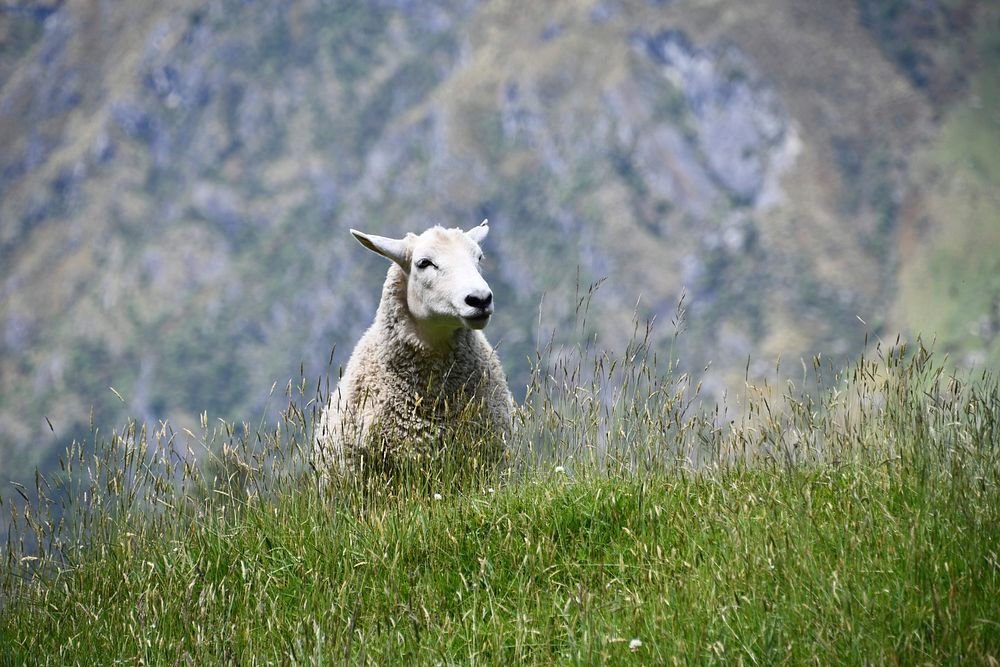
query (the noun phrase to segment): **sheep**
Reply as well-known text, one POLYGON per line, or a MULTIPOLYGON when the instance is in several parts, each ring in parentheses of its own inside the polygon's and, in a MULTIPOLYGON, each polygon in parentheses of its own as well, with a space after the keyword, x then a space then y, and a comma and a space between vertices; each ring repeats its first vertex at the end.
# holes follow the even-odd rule
POLYGON ((338 384, 322 414, 315 441, 320 470, 325 474, 334 469, 388 476, 404 465, 430 466, 450 447, 453 455, 461 448, 462 461, 483 467, 495 465, 502 458, 511 430, 514 404, 500 360, 483 333, 494 311, 493 293, 480 272, 481 246, 489 231, 488 220, 467 231, 436 226, 419 235, 407 234, 402 240, 349 230, 364 247, 391 260, 375 319, 355 347, 338 384))

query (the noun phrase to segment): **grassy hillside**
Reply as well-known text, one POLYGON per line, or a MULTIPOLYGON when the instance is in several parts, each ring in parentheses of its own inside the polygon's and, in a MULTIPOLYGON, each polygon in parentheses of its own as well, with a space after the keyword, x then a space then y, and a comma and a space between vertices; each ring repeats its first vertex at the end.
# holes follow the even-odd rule
POLYGON ((131 0, 125 2, 0 5, 0 490, 0 664, 419 663, 996 663, 1000 656, 1000 280, 1000 4, 973 0, 689 0, 608 0, 259 3, 131 0), (505 468, 471 472, 445 452, 433 472, 369 487, 337 474, 324 486, 310 466, 311 431, 326 385, 374 312, 385 265, 349 239, 350 226, 393 236, 434 224, 469 225, 491 218, 487 273, 499 305, 491 330, 523 408, 505 468), (920 343, 873 344, 870 337, 936 338, 934 361, 920 343), (641 328, 648 317, 678 325, 641 328))
POLYGON ((274 428, 222 425, 186 442, 216 452, 207 470, 177 446, 186 436, 124 429, 96 449, 68 452, 61 475, 37 482, 42 501, 12 508, 18 525, 4 553, 0 593, 0 658, 5 664, 180 663, 518 663, 707 664, 984 662, 1000 658, 1000 383, 991 375, 965 380, 945 375, 924 350, 873 349, 869 358, 840 375, 816 363, 812 380, 826 385, 820 402, 787 385, 782 396, 761 386, 740 420, 691 410, 694 387, 668 367, 657 369, 642 342, 591 359, 611 383, 571 384, 587 354, 555 365, 563 370, 529 396, 506 471, 476 472, 452 465, 389 487, 336 476, 323 486, 305 463, 313 416, 299 386, 281 424, 274 428), (43 501, 59 484, 76 488, 77 503, 54 508, 43 501))
MULTIPOLYGON (((668 319, 681 292, 687 293, 689 335, 676 351, 686 371, 706 373, 702 392, 715 399, 769 373, 771 360, 819 354, 845 362, 860 353, 861 318, 876 331, 934 329, 960 362, 992 359, 993 344, 963 332, 991 312, 980 287, 995 270, 986 258, 964 274, 963 247, 988 248, 998 211, 990 196, 972 200, 936 175, 973 155, 985 156, 996 135, 991 97, 970 82, 992 80, 992 46, 974 36, 997 25, 994 3, 958 0, 830 3, 781 0, 667 2, 574 0, 540 3, 398 2, 137 2, 59 3, 25 12, 0 11, 0 470, 3 480, 29 481, 36 467, 52 471, 67 443, 88 438, 91 424, 123 423, 128 416, 196 431, 201 412, 236 422, 267 411, 269 388, 299 373, 322 378, 336 343, 332 375, 373 314, 385 266, 350 240, 348 227, 395 235, 432 224, 471 225, 488 215, 495 225, 486 249, 499 308, 489 336, 498 342, 516 394, 529 382, 529 360, 551 331, 571 332, 580 286, 603 280, 585 336, 615 342, 628 336, 632 314, 668 319), (955 247, 925 258, 940 238, 954 239, 955 247), (925 265, 945 277, 924 278, 925 265)), ((973 181, 986 193, 995 175, 987 170, 973 181)), ((661 355, 671 346, 669 331, 653 343, 661 355)))

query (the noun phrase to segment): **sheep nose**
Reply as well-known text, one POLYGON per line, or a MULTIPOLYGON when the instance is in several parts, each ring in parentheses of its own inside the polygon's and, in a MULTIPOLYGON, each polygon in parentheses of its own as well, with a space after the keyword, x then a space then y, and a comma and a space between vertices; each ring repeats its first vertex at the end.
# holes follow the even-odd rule
POLYGON ((486 309, 491 305, 493 297, 492 292, 488 290, 470 294, 465 297, 465 303, 472 307, 480 309, 486 309))

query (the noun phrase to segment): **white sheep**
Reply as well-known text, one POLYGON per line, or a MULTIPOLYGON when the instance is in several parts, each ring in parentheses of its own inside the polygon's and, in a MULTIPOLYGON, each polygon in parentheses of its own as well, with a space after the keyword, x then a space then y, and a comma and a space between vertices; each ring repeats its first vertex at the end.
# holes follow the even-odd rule
POLYGON ((336 467, 368 472, 390 472, 403 463, 429 463, 442 454, 442 449, 464 447, 463 456, 488 465, 499 460, 511 428, 513 400, 498 356, 482 332, 494 311, 493 294, 480 272, 480 245, 489 232, 487 219, 469 231, 434 227, 419 235, 409 234, 398 240, 350 230, 363 246, 391 260, 374 322, 358 342, 321 418, 316 438, 317 458, 322 472, 336 467))

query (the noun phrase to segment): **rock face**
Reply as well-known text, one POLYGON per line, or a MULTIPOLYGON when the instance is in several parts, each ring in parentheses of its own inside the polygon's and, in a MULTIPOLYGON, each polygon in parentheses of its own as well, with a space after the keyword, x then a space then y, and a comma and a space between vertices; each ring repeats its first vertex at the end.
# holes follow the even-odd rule
POLYGON ((756 204, 769 177, 777 177, 788 164, 789 144, 789 118, 774 91, 765 84, 749 60, 736 47, 719 45, 698 49, 682 31, 668 30, 656 35, 636 37, 660 68, 661 73, 683 96, 696 135, 695 142, 703 157, 708 172, 716 183, 740 203, 756 204))
MULTIPOLYGON (((682 290, 688 294, 688 330, 675 351, 692 371, 713 361, 713 383, 719 392, 744 375, 747 354, 767 359, 831 350, 850 355, 856 317, 885 307, 896 205, 904 189, 905 151, 927 127, 928 108, 860 24, 862 16, 881 35, 872 7, 803 15, 794 2, 747 1, 722 10, 713 2, 534 3, 518 10, 468 0, 250 3, 235 0, 171 3, 54 3, 51 11, 0 15, 0 34, 12 36, 0 61, 0 335, 0 469, 26 472, 88 428, 92 405, 98 425, 113 425, 127 413, 193 427, 201 411, 238 420, 264 410, 269 388, 305 368, 308 378, 323 374, 336 341, 335 365, 369 322, 378 300, 381 265, 355 253, 346 229, 353 226, 387 234, 434 225, 461 226, 488 216, 501 232, 487 243, 490 279, 504 315, 494 324, 516 395, 539 337, 575 321, 578 290, 607 277, 594 298, 586 335, 612 346, 631 332, 632 313, 668 321, 682 290), (49 448, 36 446, 47 415, 56 429, 49 448)), ((662 328, 653 342, 665 350, 672 332, 662 328)), ((899 40, 906 25, 886 31, 899 40)))

